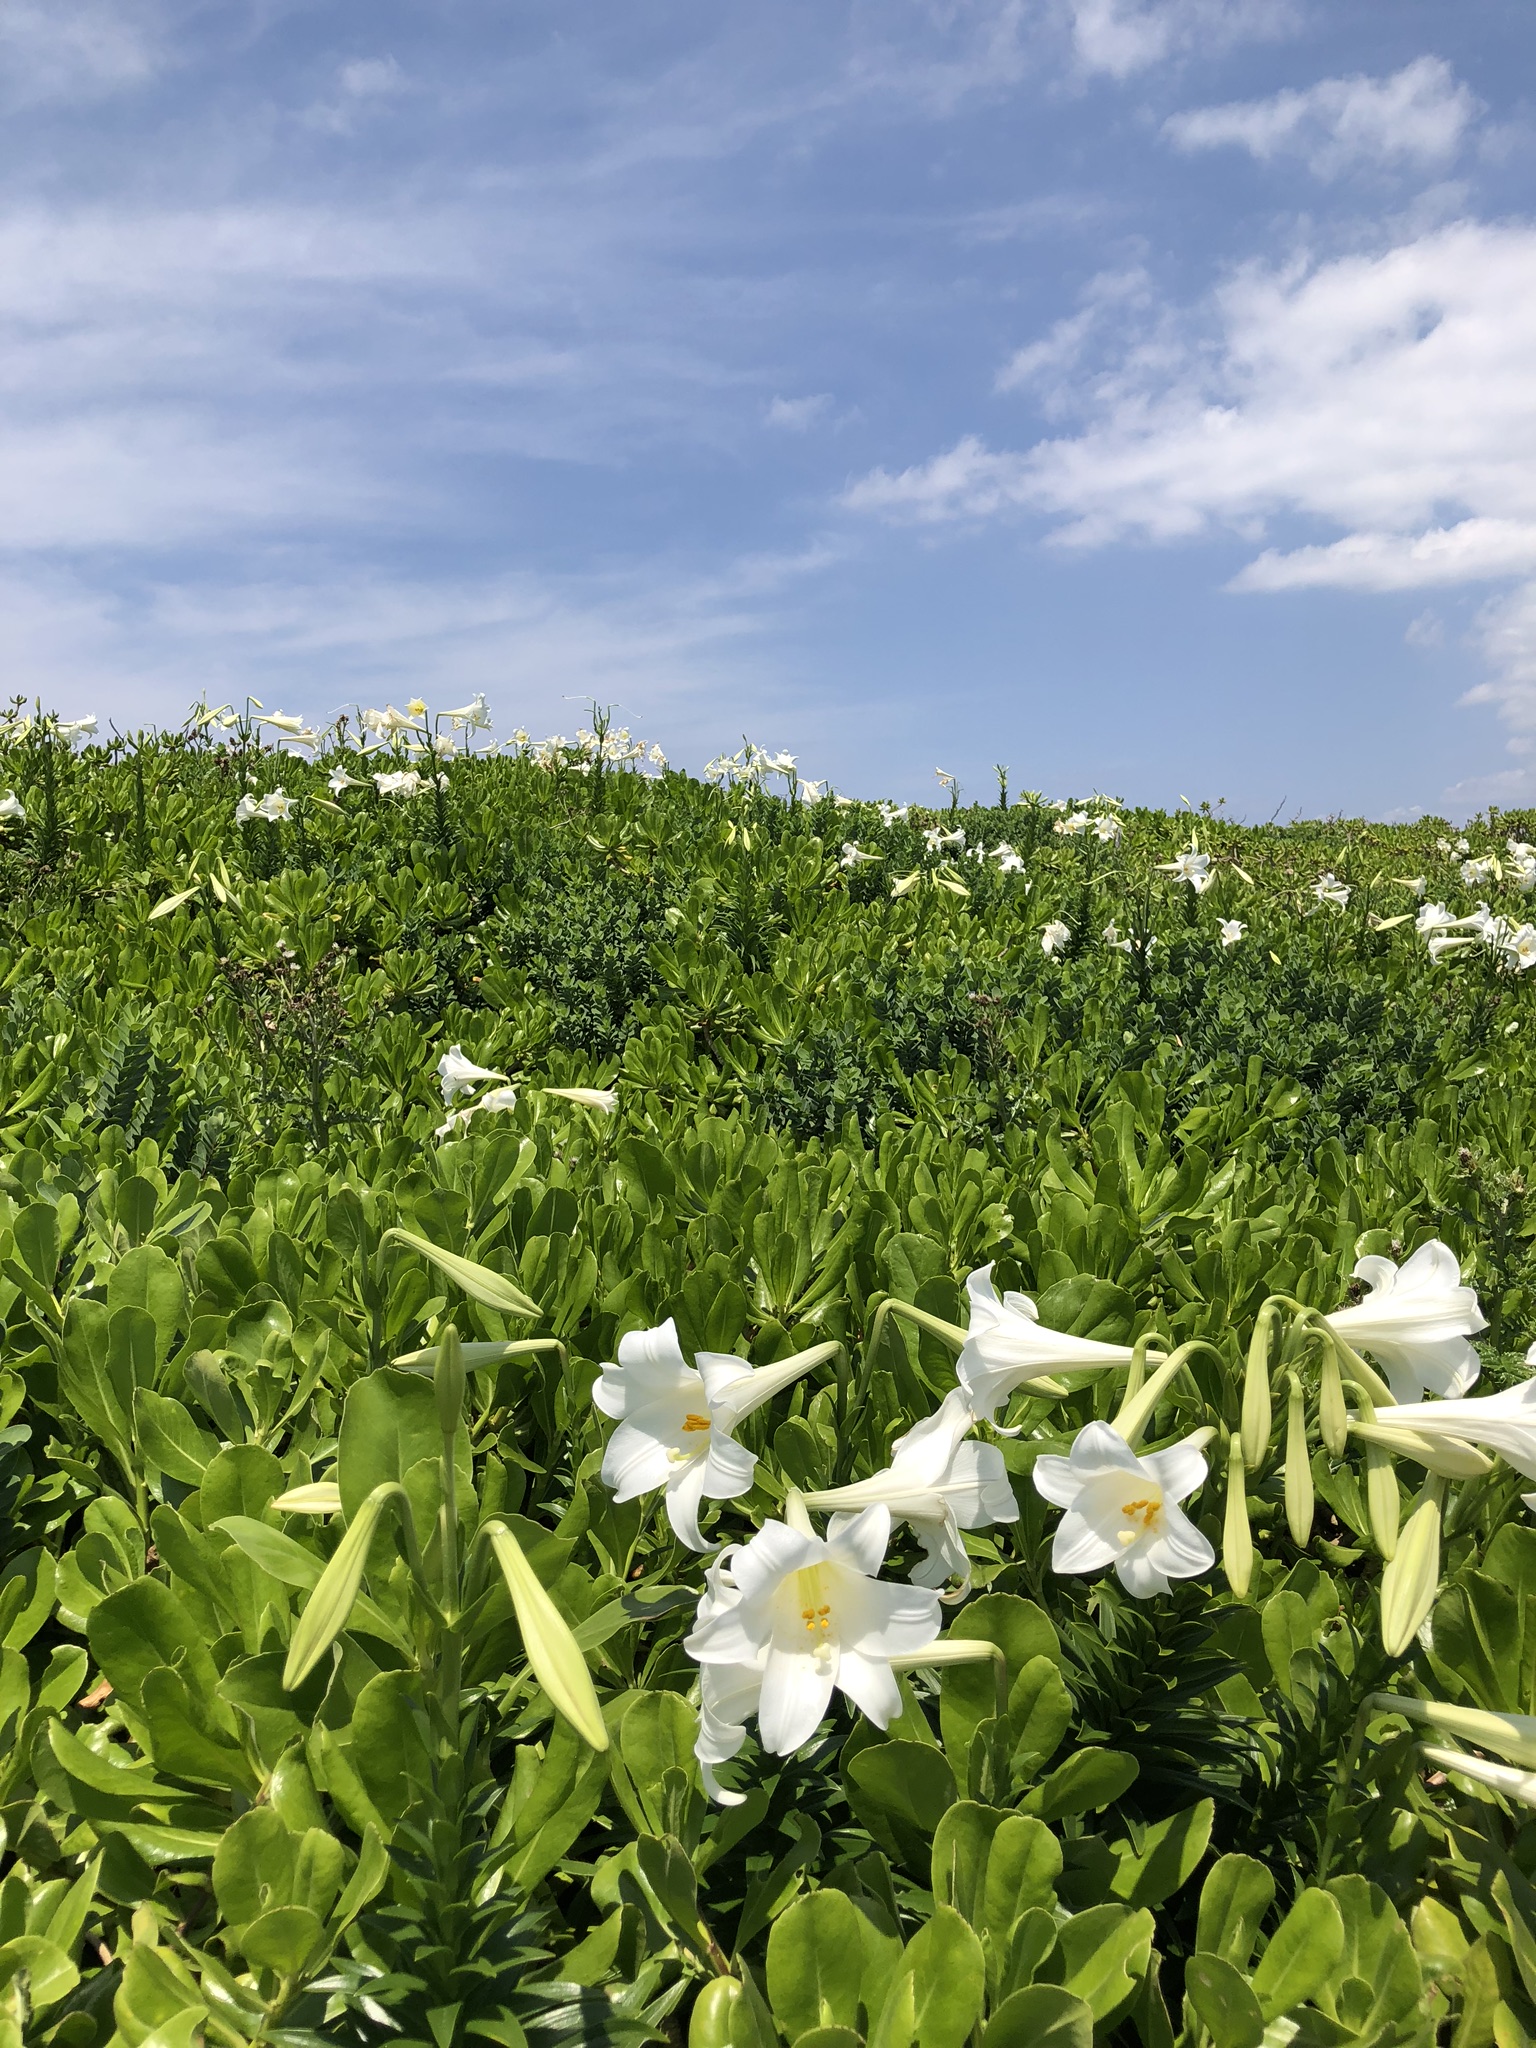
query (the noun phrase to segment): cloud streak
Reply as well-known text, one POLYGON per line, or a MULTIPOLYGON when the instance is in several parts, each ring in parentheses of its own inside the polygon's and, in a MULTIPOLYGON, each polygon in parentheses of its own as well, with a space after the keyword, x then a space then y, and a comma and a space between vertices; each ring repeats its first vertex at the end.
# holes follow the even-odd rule
POLYGON ((1245 149, 1263 164, 1296 157, 1318 177, 1330 178, 1357 166, 1439 168, 1456 158, 1480 104, 1443 59, 1425 55, 1388 77, 1356 76, 1323 80, 1303 90, 1287 89, 1267 99, 1199 109, 1175 115, 1164 123, 1164 132, 1177 149, 1189 153, 1233 146, 1245 149))

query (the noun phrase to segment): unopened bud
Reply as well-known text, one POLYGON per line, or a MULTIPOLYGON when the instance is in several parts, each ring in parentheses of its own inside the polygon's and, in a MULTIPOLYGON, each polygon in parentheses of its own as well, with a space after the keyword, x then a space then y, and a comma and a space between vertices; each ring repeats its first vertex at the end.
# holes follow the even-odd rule
POLYGON ((1284 1483, 1285 1512, 1291 1536, 1299 1547, 1305 1548, 1311 1539, 1315 1497, 1308 1448, 1304 1393, 1299 1378, 1293 1372, 1289 1385, 1284 1483))
POLYGON ((451 1442, 457 1434, 462 1414, 466 1378, 461 1345, 455 1326, 450 1323, 441 1332, 434 1375, 434 1381, 439 1429, 445 1440, 451 1442))
POLYGON ((1383 1646, 1390 1657, 1402 1656, 1428 1616, 1439 1590, 1440 1566, 1441 1504, 1444 1482, 1432 1479, 1404 1528, 1381 1580, 1381 1630, 1383 1646))
POLYGON ((1320 1431, 1325 1448, 1334 1459, 1342 1457, 1347 1443, 1348 1420, 1344 1402, 1339 1363, 1330 1343, 1324 1349, 1320 1363, 1320 1381, 1318 1411, 1320 1431))
POLYGON ((1241 1408, 1241 1437, 1243 1460, 1248 1471, 1257 1472, 1267 1454, 1272 1424, 1272 1408, 1269 1369, 1269 1353, 1274 1312, 1266 1305, 1256 1321, 1249 1348, 1241 1408))
POLYGON ((1240 1435, 1234 1434, 1228 1440, 1228 1479, 1223 1537, 1223 1568, 1234 1592, 1241 1598, 1246 1598, 1252 1580, 1254 1556, 1247 1506, 1243 1449, 1240 1435))

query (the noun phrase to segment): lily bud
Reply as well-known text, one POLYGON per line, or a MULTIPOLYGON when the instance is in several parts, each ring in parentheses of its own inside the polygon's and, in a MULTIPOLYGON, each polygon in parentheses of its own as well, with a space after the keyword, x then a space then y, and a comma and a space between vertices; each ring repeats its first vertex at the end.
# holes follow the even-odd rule
POLYGON ((1269 1369, 1269 1355, 1274 1312, 1267 1303, 1256 1320, 1249 1348, 1241 1407, 1241 1438, 1244 1463, 1249 1471, 1257 1471, 1267 1453, 1272 1424, 1272 1408, 1269 1369))
POLYGON ((1536 1767, 1536 1716, 1505 1714, 1395 1694, 1375 1694, 1367 1704, 1373 1713, 1394 1713, 1495 1752, 1526 1769, 1536 1767))
POLYGON ((1240 1434, 1234 1434, 1228 1440, 1228 1479, 1223 1536, 1222 1566, 1234 1592, 1241 1598, 1246 1598, 1252 1580, 1254 1557, 1247 1506, 1243 1449, 1240 1434))
POLYGON ((1440 1564, 1441 1508, 1444 1481, 1431 1480, 1402 1532, 1395 1551, 1384 1571, 1381 1586, 1381 1630, 1383 1647, 1391 1658, 1403 1655, 1429 1613, 1439 1592, 1440 1564))
MULTIPOLYGON (((1373 1538, 1384 1561, 1390 1562, 1395 1553, 1399 1534, 1400 1496, 1392 1454, 1380 1442, 1367 1440, 1365 1452, 1366 1476, 1366 1503, 1373 1538)), ((1355 1389, 1361 1419, 1368 1429, 1374 1424, 1374 1412, 1369 1399, 1359 1388, 1355 1389)))
POLYGON ((1347 1442, 1348 1422, 1343 1396, 1339 1364, 1332 1343, 1325 1345, 1320 1362, 1319 1425, 1324 1446, 1335 1460, 1343 1456, 1347 1442))
POLYGON ((1289 1377, 1289 1386, 1284 1484, 1285 1511, 1289 1530, 1298 1547, 1305 1547, 1310 1542, 1314 1514, 1315 1494, 1308 1449, 1304 1394, 1299 1378, 1293 1372, 1289 1377))
POLYGON ((455 1326, 450 1323, 441 1332, 434 1375, 434 1384, 439 1429, 446 1443, 452 1444, 458 1430, 462 1414, 466 1377, 460 1340, 455 1326))

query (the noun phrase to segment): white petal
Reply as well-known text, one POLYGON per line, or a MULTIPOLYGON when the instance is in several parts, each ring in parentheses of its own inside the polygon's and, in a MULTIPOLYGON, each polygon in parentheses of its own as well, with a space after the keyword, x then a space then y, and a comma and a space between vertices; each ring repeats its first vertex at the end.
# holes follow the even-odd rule
POLYGON ((703 1461, 705 1472, 702 1490, 707 1497, 719 1500, 734 1499, 749 1491, 753 1483, 757 1459, 756 1454, 717 1431, 712 1431, 708 1453, 703 1461))
POLYGON ((1353 1270, 1354 1276, 1362 1281, 1374 1292, 1391 1292, 1397 1283, 1398 1269, 1391 1260, 1379 1255, 1364 1255, 1357 1262, 1353 1270))
POLYGON ((834 1687, 837 1659, 835 1655, 821 1662, 803 1652, 787 1653, 773 1648, 767 1658, 759 1709, 759 1733, 763 1748, 778 1756, 790 1754, 812 1738, 826 1713, 834 1687))
POLYGON ((708 1539, 703 1536, 698 1525, 698 1512, 703 1492, 706 1469, 704 1456, 696 1456, 684 1464, 671 1466, 666 1493, 666 1510, 672 1527, 679 1540, 695 1551, 705 1551, 711 1547, 708 1539))
POLYGON ((1215 1562, 1215 1551, 1207 1538, 1176 1505, 1169 1501, 1164 1504, 1163 1526, 1151 1542, 1142 1547, 1158 1569, 1169 1578, 1197 1577, 1210 1570, 1215 1562))
POLYGON ((888 1507, 878 1504, 867 1508, 850 1523, 828 1539, 827 1550, 838 1561, 871 1578, 877 1574, 884 1561, 890 1538, 891 1517, 888 1507))
POLYGON ((1087 1480, 1076 1471, 1068 1458, 1052 1455, 1037 1456, 1032 1469, 1032 1478, 1038 1492, 1050 1503, 1068 1509, 1074 1506, 1087 1480))
POLYGON ((1146 1455, 1143 1462, 1152 1470, 1163 1490, 1166 1502, 1181 1501, 1203 1484, 1208 1475, 1208 1463, 1202 1451, 1186 1441, 1146 1455))
POLYGON ((1085 1480, 1122 1472, 1142 1477, 1142 1462, 1123 1437, 1105 1421, 1090 1421, 1080 1430, 1072 1446, 1071 1463, 1074 1473, 1085 1480))
POLYGON ((663 1324, 652 1329, 629 1332, 619 1340, 619 1364, 636 1384, 657 1382, 667 1384, 690 1372, 681 1350, 673 1318, 668 1318, 663 1324))
POLYGON ((734 1355, 701 1351, 696 1354, 695 1364, 711 1409, 724 1399, 728 1393, 753 1378, 753 1369, 748 1361, 734 1355))
POLYGON ((667 1446, 629 1422, 619 1424, 605 1451, 601 1472, 602 1481, 614 1492, 616 1502, 622 1504, 667 1483, 672 1470, 667 1446))
POLYGON ((1117 1546, 1102 1535, 1078 1513, 1069 1509, 1055 1532, 1050 1565, 1056 1573, 1082 1573, 1096 1571, 1117 1560, 1119 1553, 1117 1546))
POLYGON ((839 1659, 837 1685, 875 1726, 884 1729, 901 1710, 900 1692, 889 1663, 882 1658, 868 1658, 846 1650, 839 1659))
POLYGON ((1146 1546, 1139 1544, 1124 1552, 1114 1560, 1117 1574, 1128 1592, 1137 1599, 1145 1599, 1170 1591, 1168 1579, 1154 1564, 1146 1546))
POLYGON ((813 1536, 802 1536, 781 1522, 767 1522, 739 1552, 733 1564, 733 1575, 744 1599, 756 1605, 764 1602, 789 1572, 820 1562, 825 1554, 825 1546, 813 1536))

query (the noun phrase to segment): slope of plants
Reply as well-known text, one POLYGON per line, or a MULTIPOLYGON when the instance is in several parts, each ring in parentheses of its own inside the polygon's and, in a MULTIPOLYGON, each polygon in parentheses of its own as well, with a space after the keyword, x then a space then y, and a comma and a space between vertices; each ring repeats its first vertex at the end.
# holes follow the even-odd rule
POLYGON ((845 800, 750 751, 694 781, 609 734, 478 753, 473 706, 457 722, 388 713, 283 747, 283 725, 212 719, 111 744, 18 714, 0 746, 0 1486, 0 2039, 75 2048, 321 2043, 692 2043, 694 2048, 1284 2048, 1511 2047, 1536 2024, 1536 1380, 1536 1211, 1529 1198, 1536 1034, 1527 820, 1263 825, 1027 797, 923 811, 845 800))

